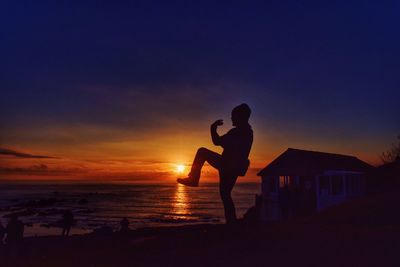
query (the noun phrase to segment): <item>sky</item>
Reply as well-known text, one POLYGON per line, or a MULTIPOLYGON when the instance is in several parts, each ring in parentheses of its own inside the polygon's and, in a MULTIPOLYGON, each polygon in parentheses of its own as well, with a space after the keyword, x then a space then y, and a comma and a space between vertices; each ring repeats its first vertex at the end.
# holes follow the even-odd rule
MULTIPOLYGON (((258 181, 256 173, 289 147, 353 155, 371 164, 380 164, 379 155, 391 147, 400 131, 400 49, 400 5, 398 1, 340 1, 231 1, 226 3, 214 1, 50 1, 2 1, 0 5, 0 179, 80 179, 94 181, 122 180, 127 181, 174 181, 180 174, 175 171, 178 164, 189 166, 197 148, 203 146, 221 153, 221 148, 213 146, 209 134, 209 124, 218 119, 224 119, 225 125, 218 130, 222 134, 231 128, 230 112, 237 104, 246 103, 252 108, 251 123, 254 133, 250 172, 240 181, 258 181)), ((204 171, 205 180, 216 180, 217 173, 207 166, 204 171)))

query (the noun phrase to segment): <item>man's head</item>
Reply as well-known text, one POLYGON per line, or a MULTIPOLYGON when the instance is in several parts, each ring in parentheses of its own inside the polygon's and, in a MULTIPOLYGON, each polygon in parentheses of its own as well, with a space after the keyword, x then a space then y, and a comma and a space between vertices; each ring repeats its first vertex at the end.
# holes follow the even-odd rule
POLYGON ((250 116, 251 114, 251 110, 247 104, 244 103, 236 107, 232 110, 231 117, 233 126, 239 126, 247 124, 250 116))

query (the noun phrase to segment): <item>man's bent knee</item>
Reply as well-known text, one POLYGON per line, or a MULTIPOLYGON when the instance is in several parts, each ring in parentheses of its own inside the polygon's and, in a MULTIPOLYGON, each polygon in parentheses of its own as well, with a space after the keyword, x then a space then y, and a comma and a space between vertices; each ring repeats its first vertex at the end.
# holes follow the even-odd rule
POLYGON ((197 152, 197 153, 202 154, 208 153, 209 149, 208 149, 204 147, 200 147, 197 152))

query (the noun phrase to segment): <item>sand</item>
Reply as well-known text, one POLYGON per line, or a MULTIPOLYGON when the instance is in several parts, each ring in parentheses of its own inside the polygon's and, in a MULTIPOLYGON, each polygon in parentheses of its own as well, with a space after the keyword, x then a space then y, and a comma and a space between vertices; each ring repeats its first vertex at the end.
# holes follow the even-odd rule
POLYGON ((118 233, 108 234, 91 234, 66 237, 32 237, 24 239, 24 247, 17 259, 6 259, 2 256, 0 266, 60 266, 110 266, 114 267, 121 266, 400 266, 400 216, 398 212, 400 201, 400 194, 394 192, 361 198, 304 219, 298 219, 283 223, 255 224, 247 224, 243 222, 233 228, 222 224, 208 224, 188 226, 145 228, 131 231, 124 235, 118 233))

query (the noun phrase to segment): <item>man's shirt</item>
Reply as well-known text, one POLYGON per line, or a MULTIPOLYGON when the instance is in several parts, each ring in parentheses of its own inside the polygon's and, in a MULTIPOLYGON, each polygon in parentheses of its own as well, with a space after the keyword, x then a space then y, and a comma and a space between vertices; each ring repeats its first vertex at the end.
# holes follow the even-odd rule
POLYGON ((222 159, 222 165, 225 170, 233 170, 240 173, 242 172, 241 170, 245 167, 247 170, 248 164, 248 159, 251 148, 253 141, 253 133, 252 129, 250 125, 245 126, 233 128, 220 138, 220 144, 223 148, 222 159), (246 168, 244 165, 247 165, 246 168))

